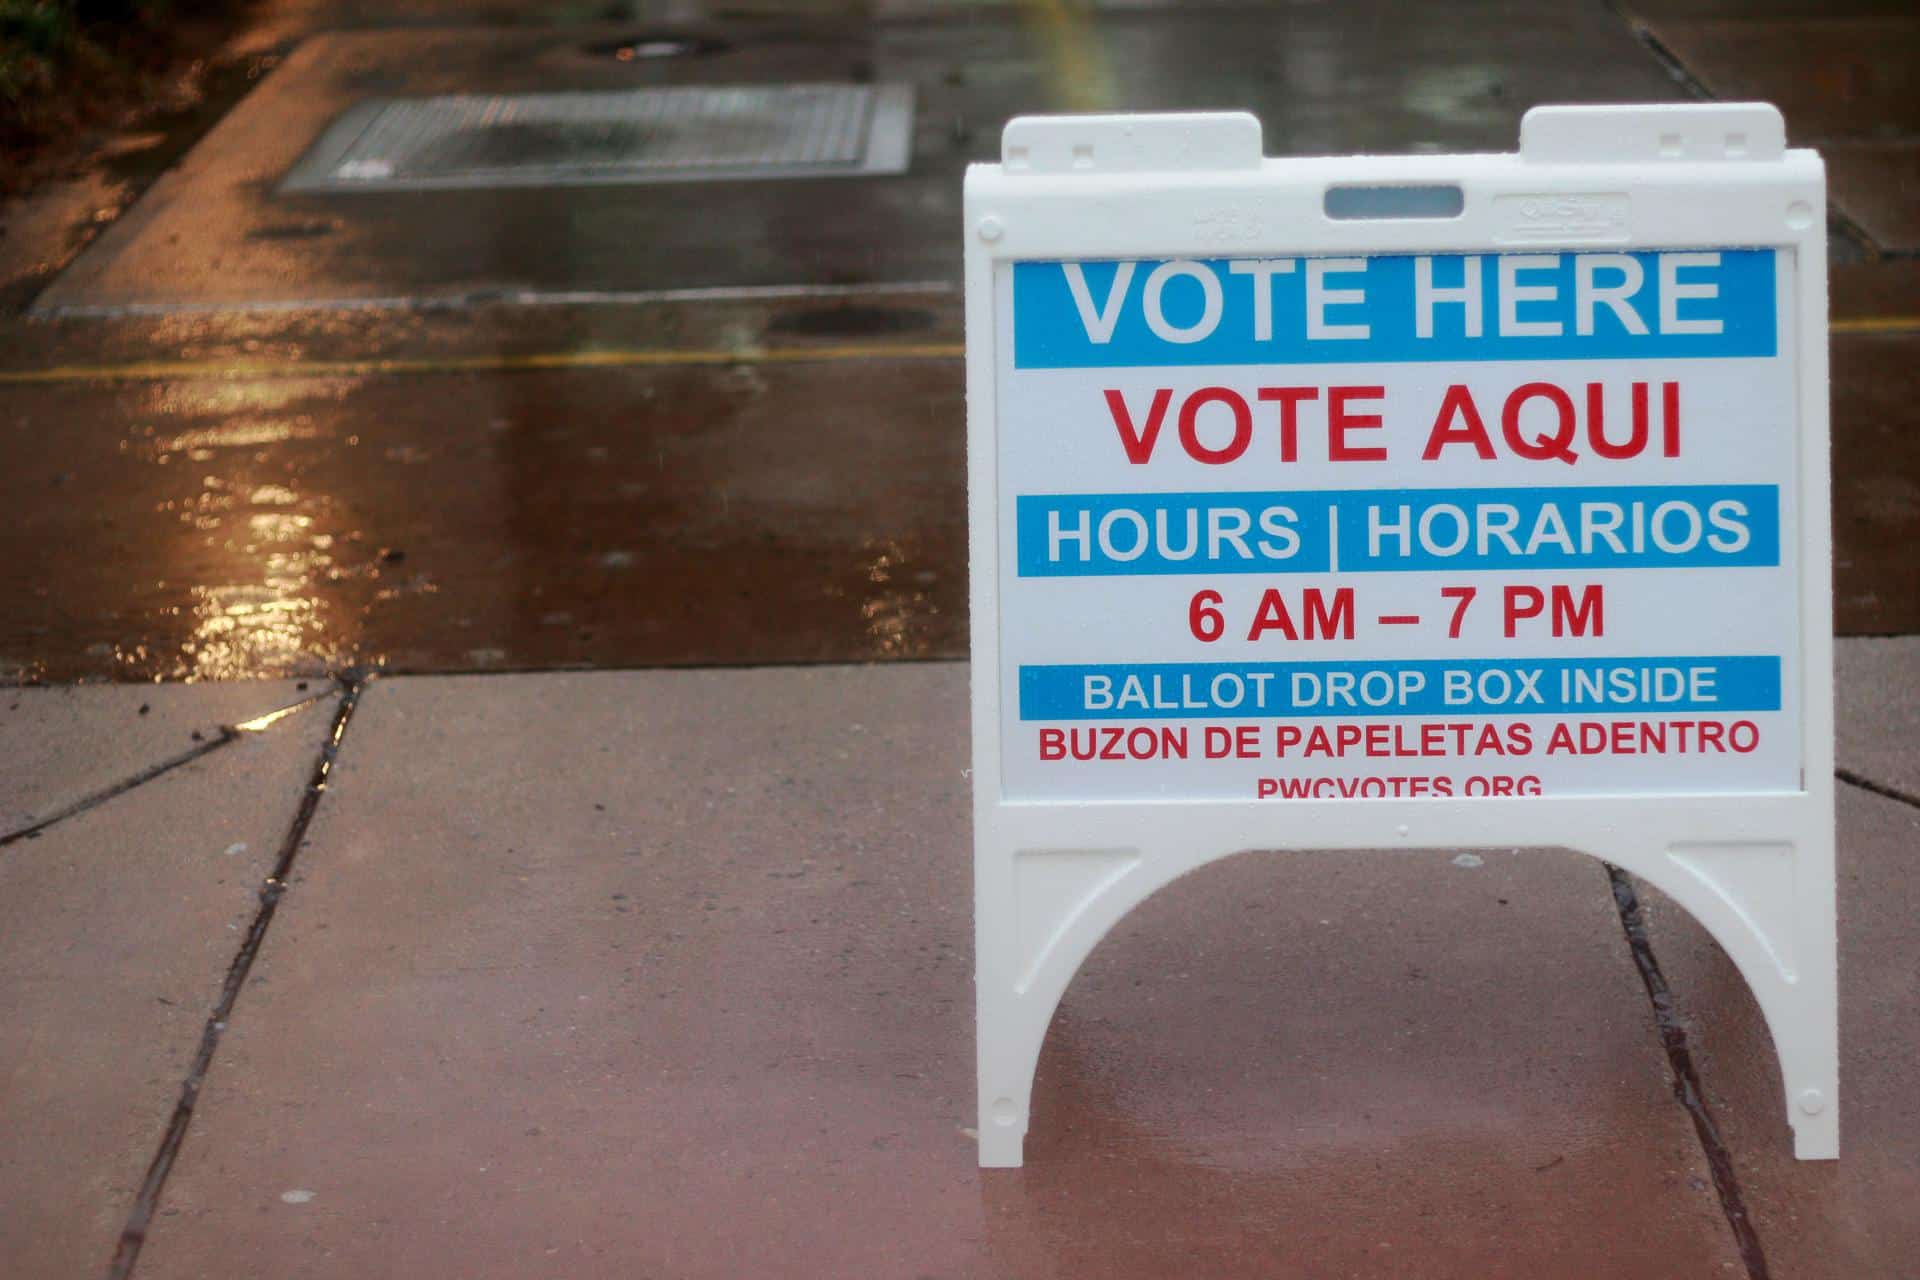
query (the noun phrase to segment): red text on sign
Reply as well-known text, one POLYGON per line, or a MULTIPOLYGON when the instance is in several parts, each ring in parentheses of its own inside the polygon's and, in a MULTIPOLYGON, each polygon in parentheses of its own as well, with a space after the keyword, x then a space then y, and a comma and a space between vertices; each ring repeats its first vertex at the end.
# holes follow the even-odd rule
MULTIPOLYGON (((1176 434, 1181 449, 1193 460, 1206 465, 1226 465, 1246 455, 1256 436, 1254 409, 1240 392, 1224 386, 1207 386, 1191 392, 1181 402, 1176 417, 1176 434)), ((1381 430, 1382 416, 1365 409, 1385 396, 1382 386, 1335 386, 1326 388, 1325 429, 1329 461, 1385 461, 1386 447, 1366 442, 1365 434, 1381 430)), ((1153 458, 1175 396, 1172 388, 1156 389, 1143 412, 1137 413, 1120 390, 1106 389, 1104 396, 1126 458, 1132 465, 1145 465, 1153 458)), ((1320 400, 1319 387, 1264 387, 1256 390, 1257 402, 1277 404, 1277 451, 1282 462, 1298 461, 1301 405, 1320 400)))
POLYGON ((1521 621, 1538 618, 1551 606, 1549 621, 1552 637, 1604 635, 1602 587, 1597 583, 1583 587, 1577 600, 1571 587, 1554 583, 1546 592, 1534 586, 1511 585, 1504 588, 1504 636, 1514 639, 1521 621))
MULTIPOLYGON (((1610 436, 1607 427, 1607 397, 1604 384, 1595 382, 1584 387, 1584 415, 1576 408, 1575 394, 1550 382, 1530 382, 1515 388, 1502 403, 1499 416, 1502 438, 1509 451, 1520 458, 1539 461, 1558 460, 1572 465, 1580 455, 1575 443, 1584 434, 1586 447, 1597 456, 1615 461, 1639 456, 1648 449, 1650 433, 1649 383, 1631 383, 1628 422, 1624 435, 1610 436)), ((1483 461, 1497 458, 1497 450, 1474 397, 1466 385, 1454 384, 1446 391, 1421 457, 1432 462, 1453 446, 1471 449, 1483 461)), ((1681 429, 1679 383, 1662 383, 1661 457, 1679 457, 1681 429)))

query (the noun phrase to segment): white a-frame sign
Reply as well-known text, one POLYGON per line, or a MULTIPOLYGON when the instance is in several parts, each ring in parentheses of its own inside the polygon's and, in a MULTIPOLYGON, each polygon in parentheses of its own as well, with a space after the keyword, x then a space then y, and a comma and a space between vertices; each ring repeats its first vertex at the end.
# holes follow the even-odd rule
POLYGON ((1247 849, 1564 846, 1610 861, 1657 885, 1711 931, 1751 984, 1776 1043, 1798 1156, 1835 1157, 1838 1146, 1824 177, 1817 155, 1786 148, 1781 116, 1765 104, 1537 108, 1512 155, 1263 159, 1259 122, 1245 114, 1016 119, 1005 128, 1002 163, 969 170, 965 196, 980 1163, 1019 1165, 1040 1044, 1064 989, 1099 939, 1148 895, 1199 866, 1247 849))

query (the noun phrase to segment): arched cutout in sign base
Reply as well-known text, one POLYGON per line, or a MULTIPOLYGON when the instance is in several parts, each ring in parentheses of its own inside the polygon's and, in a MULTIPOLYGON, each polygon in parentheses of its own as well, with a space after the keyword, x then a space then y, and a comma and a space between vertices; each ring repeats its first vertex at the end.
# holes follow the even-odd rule
MULTIPOLYGON (((1011 962, 979 965, 980 1163, 991 1168, 1019 1166, 1035 1067, 1054 1012, 1074 976, 1102 938, 1147 898, 1182 875, 1250 848, 1253 831, 1272 834, 1265 815, 1249 825, 1249 842, 1200 854, 1179 819, 1138 824, 1131 845, 1098 849, 1063 847, 1035 831, 1034 845, 998 862, 992 877, 982 867, 980 893, 1000 894, 999 919, 1012 921, 1011 934, 1001 934, 995 956, 1011 962)), ((1817 923, 1822 888, 1797 879, 1798 850, 1768 833, 1762 820, 1745 841, 1716 838, 1653 847, 1633 835, 1598 843, 1588 835, 1586 851, 1651 883, 1692 914, 1732 958, 1755 995, 1778 1049, 1796 1155, 1807 1160, 1838 1155, 1837 1041, 1807 1033, 1831 1025, 1835 973, 1832 934, 1817 923)), ((1471 847, 1471 840, 1450 842, 1430 833, 1417 846, 1471 847)))
POLYGON ((1797 1156, 1838 1156, 1838 1088, 1823 176, 1817 156, 1787 149, 1771 106, 1715 105, 1536 109, 1513 156, 1263 160, 1257 121, 1243 115, 1021 119, 1007 126, 1002 164, 970 169, 966 197, 979 1138, 983 1166, 1020 1165, 1037 1055, 1060 997, 1097 942, 1137 904, 1179 876, 1242 850, 1565 846, 1613 863, 1659 887, 1714 935, 1754 991, 1777 1048, 1797 1156), (1327 197, 1397 187, 1457 191, 1453 201, 1327 197))

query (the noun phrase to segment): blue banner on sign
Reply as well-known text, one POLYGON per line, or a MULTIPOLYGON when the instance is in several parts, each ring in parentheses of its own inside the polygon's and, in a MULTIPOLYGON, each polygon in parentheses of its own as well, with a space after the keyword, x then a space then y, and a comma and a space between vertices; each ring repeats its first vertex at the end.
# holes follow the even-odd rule
POLYGON ((1251 573, 1325 572, 1332 569, 1329 510, 1339 494, 1324 492, 1261 492, 1021 495, 1016 501, 1018 575, 1024 577, 1163 575, 1208 572, 1251 573))
POLYGON ((1700 656, 1639 658, 1400 660, 1281 663, 1182 663, 1022 665, 1019 670, 1020 719, 1024 721, 1355 716, 1429 716, 1474 714, 1733 713, 1777 711, 1781 705, 1780 659, 1775 656, 1700 656))
POLYGON ((1341 495, 1338 569, 1357 572, 1439 570, 1761 567, 1779 564, 1779 487, 1768 485, 1702 485, 1370 491, 1341 495))
POLYGON ((1688 485, 1119 494, 1019 495, 1016 501, 1017 573, 1022 577, 1081 577, 1237 573, 1277 573, 1741 567, 1775 566, 1780 557, 1779 490, 1773 485, 1688 485))
POLYGON ((1775 251, 1746 249, 1699 252, 1569 253, 1061 262, 1021 262, 1013 265, 1014 357, 1016 368, 1046 368, 1583 359, 1772 357, 1777 350, 1775 251))

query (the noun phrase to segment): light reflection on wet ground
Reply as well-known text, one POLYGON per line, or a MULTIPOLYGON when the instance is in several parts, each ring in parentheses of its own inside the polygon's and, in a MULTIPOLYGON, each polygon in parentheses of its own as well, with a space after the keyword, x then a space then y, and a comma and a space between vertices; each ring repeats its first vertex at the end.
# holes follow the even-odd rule
MULTIPOLYGON (((203 679, 316 672, 349 663, 440 670, 849 661, 965 655, 964 420, 960 365, 953 359, 865 359, 815 363, 0 387, 0 443, 14 463, 0 474, 0 585, 11 605, 0 620, 0 678, 203 679)), ((1912 336, 1837 337, 1834 344, 1836 623, 1844 634, 1920 631, 1920 589, 1910 547, 1920 532, 1920 437, 1905 429, 1920 373, 1912 336)))
POLYGON ((928 656, 930 642, 934 640, 941 607, 933 589, 941 580, 938 572, 930 568, 907 569, 912 557, 897 541, 879 545, 867 566, 866 578, 870 586, 860 608, 874 656, 889 658, 928 656))
MULTIPOLYGON (((0 387, 0 442, 13 464, 0 474, 0 584, 11 604, 0 621, 0 678, 207 679, 316 672, 348 664, 443 670, 841 661, 965 655, 964 420, 960 364, 951 358, 863 359, 803 363, 150 381, 0 387)), ((1909 548, 1920 531, 1920 438, 1904 429, 1920 373, 1910 335, 1835 339, 1836 619, 1843 634, 1920 631, 1920 587, 1909 548)), ((932 332, 952 350, 957 305, 941 302, 932 332)), ((768 330, 735 316, 718 328, 768 330)))
MULTIPOLYGON (((964 429, 959 364, 950 358, 539 370, 543 358, 683 349, 719 359, 774 344, 958 347, 958 297, 933 290, 775 303, 172 314, 127 321, 0 322, 0 364, 17 371, 184 361, 198 371, 0 387, 0 497, 9 518, 0 528, 0 678, 226 679, 369 662, 408 671, 960 657, 965 646, 964 429), (302 359, 336 363, 322 376, 286 376, 302 359)), ((1418 13, 1379 4, 1280 12, 1233 6, 1197 13, 1044 4, 783 26, 732 13, 713 56, 652 66, 648 75, 761 79, 830 72, 914 82, 920 98, 913 173, 883 182, 713 188, 696 218, 680 196, 619 189, 397 200, 305 218, 254 181, 208 182, 165 204, 180 238, 142 231, 149 253, 116 266, 129 297, 170 280, 171 297, 375 295, 503 286, 701 286, 812 279, 840 286, 950 276, 960 167, 993 153, 1000 122, 1014 110, 1252 106, 1266 119, 1269 153, 1511 147, 1520 111, 1541 97, 1638 98, 1683 92, 1612 11, 1570 11, 1519 25, 1498 5, 1418 13)), ((1920 631, 1920 592, 1909 550, 1920 528, 1914 334, 1835 342, 1836 612, 1843 632, 1920 631)), ((630 74, 579 55, 575 33, 544 29, 368 35, 365 56, 416 89, 436 77, 517 87, 630 74), (416 40, 447 58, 410 66, 416 40)), ((297 84, 276 72, 240 108, 296 104, 316 120, 365 86, 351 75, 297 84)), ((1860 315, 1912 314, 1912 264, 1887 261, 1865 286, 1836 270, 1837 298, 1856 291, 1860 315)), ((216 168, 265 171, 256 153, 195 154, 216 168)), ((305 146, 284 127, 274 145, 305 146)))
POLYGON ((812 365, 375 378, 354 377, 4 389, 0 425, 19 464, 0 480, 0 500, 18 515, 0 534, 14 608, 0 624, 0 672, 28 678, 207 679, 316 672, 350 663, 433 670, 957 657, 964 643, 963 423, 956 361, 904 360, 812 365), (44 431, 40 423, 119 421, 117 431, 44 431), (849 377, 860 386, 861 413, 845 412, 849 377))
MULTIPOLYGON (((178 643, 173 670, 151 670, 165 662, 164 649, 120 654, 121 661, 141 674, 190 679, 227 678, 240 674, 304 672, 334 664, 341 656, 329 642, 328 616, 333 604, 322 589, 337 569, 332 551, 336 535, 315 525, 330 523, 331 496, 296 489, 301 477, 271 449, 294 440, 317 440, 322 434, 307 406, 316 398, 312 389, 256 383, 186 385, 158 388, 142 409, 163 421, 215 420, 217 425, 148 436, 151 463, 200 473, 198 494, 187 503, 161 502, 157 510, 179 509, 180 520, 200 539, 193 552, 230 567, 226 581, 192 583, 178 614, 190 629, 178 643)), ((320 396, 337 402, 350 385, 320 396)))
POLYGON ((1686 97, 1615 13, 1600 4, 1564 6, 1522 22, 1502 3, 1425 6, 1366 0, 1340 5, 1094 5, 1036 1, 1022 4, 808 5, 806 16, 700 3, 651 6, 661 26, 681 25, 704 46, 694 57, 622 60, 594 50, 633 39, 636 17, 581 9, 573 22, 318 32, 235 107, 222 127, 222 144, 158 179, 146 209, 103 236, 36 302, 42 314, 101 314, 120 307, 237 306, 399 298, 466 299, 634 291, 958 281, 955 229, 964 165, 993 158, 1004 121, 1028 112, 1250 109, 1264 118, 1270 155, 1510 149, 1524 107, 1548 99, 1622 103, 1686 97), (910 170, 884 179, 713 183, 676 192, 640 185, 359 193, 348 199, 282 191, 261 176, 284 174, 333 119, 372 92, 405 96, 845 80, 912 85, 916 102, 910 170))

